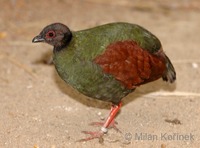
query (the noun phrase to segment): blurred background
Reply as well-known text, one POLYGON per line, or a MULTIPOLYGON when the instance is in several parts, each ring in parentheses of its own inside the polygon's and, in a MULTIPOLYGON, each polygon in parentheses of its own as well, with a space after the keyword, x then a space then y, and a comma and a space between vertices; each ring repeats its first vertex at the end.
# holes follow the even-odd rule
POLYGON ((107 116, 109 105, 98 101, 94 101, 82 95, 63 83, 57 75, 53 66, 45 64, 51 56, 52 47, 45 44, 31 44, 32 38, 37 35, 47 25, 56 22, 60 22, 67 25, 72 31, 80 30, 111 22, 126 22, 138 24, 144 27, 153 33, 161 40, 164 50, 171 60, 174 65, 177 72, 177 79, 176 84, 171 85, 163 82, 160 80, 141 87, 134 93, 128 96, 124 100, 124 105, 120 114, 117 118, 122 134, 117 133, 113 130, 105 139, 104 146, 114 147, 118 146, 123 147, 199 147, 200 133, 197 129, 200 128, 199 110, 200 100, 200 81, 199 76, 200 72, 199 65, 200 46, 199 42, 200 38, 200 0, 96 0, 54 0, 42 1, 20 0, 1 0, 0 3, 0 106, 0 147, 67 147, 71 146, 80 147, 101 147, 102 145, 96 140, 82 144, 75 141, 86 135, 80 134, 82 130, 94 130, 94 128, 87 125, 88 121, 99 120, 107 116), (184 140, 166 141, 158 140, 150 143, 150 141, 139 141, 134 139, 134 132, 142 132, 158 134, 164 132, 186 134, 191 133, 195 135, 195 140, 184 140), (127 142, 124 136, 126 132, 131 132, 133 139, 127 142), (177 120, 181 122, 172 122, 177 120))

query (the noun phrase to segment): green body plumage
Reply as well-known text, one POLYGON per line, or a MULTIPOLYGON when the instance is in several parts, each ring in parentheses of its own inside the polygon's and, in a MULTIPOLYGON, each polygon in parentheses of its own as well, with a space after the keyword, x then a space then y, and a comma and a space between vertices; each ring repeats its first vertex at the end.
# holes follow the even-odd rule
POLYGON ((114 103, 118 103, 121 99, 129 93, 133 91, 124 87, 123 85, 112 76, 103 72, 100 66, 96 65, 93 61, 95 57, 102 54, 106 49, 107 46, 117 41, 121 41, 132 40, 138 43, 143 49, 147 50, 151 53, 157 52, 161 48, 161 44, 159 40, 155 36, 145 29, 137 25, 125 23, 112 23, 85 30, 78 31, 76 32, 72 32, 72 39, 66 47, 60 51, 54 51, 53 61, 59 74, 63 80, 82 93, 93 98, 99 99, 101 100, 110 101, 114 103))

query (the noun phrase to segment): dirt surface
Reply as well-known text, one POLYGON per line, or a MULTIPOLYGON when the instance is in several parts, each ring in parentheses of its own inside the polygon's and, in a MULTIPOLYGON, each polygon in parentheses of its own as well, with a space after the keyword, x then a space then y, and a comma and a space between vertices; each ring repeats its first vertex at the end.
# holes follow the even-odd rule
POLYGON ((190 1, 185 0, 181 2, 177 0, 173 1, 141 1, 121 0, 117 1, 111 0, 77 0, 73 1, 61 0, 37 1, 15 0, 1 0, 0 5, 0 107, 0 148, 51 148, 74 147, 85 147, 89 148, 98 147, 124 147, 147 148, 151 147, 172 148, 195 148, 200 147, 200 87, 199 83, 200 65, 200 41, 200 3, 198 0, 190 1), (110 104, 88 98, 64 83, 57 74, 53 66, 47 65, 42 62, 53 51, 51 46, 44 44, 32 44, 31 41, 33 37, 39 33, 44 26, 54 22, 61 22, 67 25, 73 30, 78 30, 87 28, 98 25, 117 21, 121 21, 139 24, 143 26, 155 34, 161 41, 165 51, 172 61, 177 72, 177 79, 176 83, 171 85, 160 80, 140 87, 133 93, 124 98, 122 108, 116 119, 121 133, 114 130, 110 129, 108 134, 104 136, 104 140, 101 144, 98 139, 82 143, 75 141, 86 137, 81 131, 86 130, 93 131, 100 128, 87 125, 92 121, 100 121, 107 117, 109 112, 110 104))

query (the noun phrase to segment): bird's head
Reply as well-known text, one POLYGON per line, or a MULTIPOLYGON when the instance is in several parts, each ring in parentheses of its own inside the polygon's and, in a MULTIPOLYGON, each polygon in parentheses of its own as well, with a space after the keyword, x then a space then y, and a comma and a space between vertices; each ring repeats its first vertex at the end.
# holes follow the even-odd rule
POLYGON ((55 47, 53 48, 60 49, 64 47, 70 42, 72 35, 72 34, 68 27, 63 24, 59 23, 53 23, 55 24, 51 24, 45 27, 40 33, 40 34, 33 38, 32 42, 34 43, 41 42, 45 42, 53 46, 55 47))

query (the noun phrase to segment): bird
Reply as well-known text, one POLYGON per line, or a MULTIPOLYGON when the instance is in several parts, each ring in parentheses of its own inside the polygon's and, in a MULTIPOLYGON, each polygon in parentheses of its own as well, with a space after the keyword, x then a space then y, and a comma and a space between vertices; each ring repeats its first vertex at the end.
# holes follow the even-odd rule
POLYGON ((83 94, 94 99, 103 100, 101 101, 111 102, 111 109, 109 115, 104 123, 100 123, 101 127, 99 131, 82 131, 90 136, 79 141, 86 141, 101 137, 108 132, 108 127, 115 127, 115 123, 114 119, 122 105, 122 99, 141 85, 154 81, 161 78, 165 81, 172 83, 176 80, 176 72, 170 60, 163 50, 160 40, 153 34, 142 26, 135 24, 124 22, 115 22, 101 25, 83 30, 73 31, 63 24, 58 22, 46 26, 38 35, 34 37, 32 41, 33 43, 44 42, 53 46, 53 62, 59 76, 69 85, 83 94))

